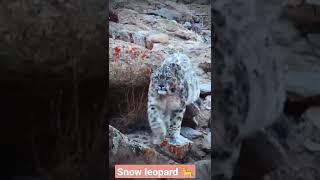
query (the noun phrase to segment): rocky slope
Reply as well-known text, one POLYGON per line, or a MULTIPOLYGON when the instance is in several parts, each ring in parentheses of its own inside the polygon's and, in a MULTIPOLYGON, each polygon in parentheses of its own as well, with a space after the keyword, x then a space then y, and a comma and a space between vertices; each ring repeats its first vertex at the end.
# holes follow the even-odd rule
MULTIPOLYGON (((135 163, 194 163, 198 162, 204 166, 210 165, 211 143, 211 132, 210 128, 211 110, 211 34, 210 7, 208 1, 187 4, 182 2, 168 1, 154 1, 150 0, 146 1, 140 1, 114 1, 110 3, 109 24, 109 70, 111 94, 113 93, 112 104, 122 104, 120 109, 114 108, 111 109, 109 123, 109 131, 114 132, 119 135, 115 136, 113 135, 109 136, 110 167, 113 167, 113 162, 126 163, 130 162, 135 163), (200 77, 202 92, 202 100, 198 110, 193 111, 191 107, 185 118, 181 134, 185 137, 193 141, 192 145, 179 146, 163 145, 159 147, 154 146, 150 144, 150 140, 151 134, 146 117, 146 94, 149 83, 150 75, 150 69, 154 66, 158 66, 167 56, 174 52, 179 52, 187 55, 195 66, 197 72, 200 77), (130 159, 124 158, 130 155, 130 159), (133 152, 136 156, 132 156, 133 152)), ((207 176, 210 172, 210 168, 206 168, 198 176, 207 176)))

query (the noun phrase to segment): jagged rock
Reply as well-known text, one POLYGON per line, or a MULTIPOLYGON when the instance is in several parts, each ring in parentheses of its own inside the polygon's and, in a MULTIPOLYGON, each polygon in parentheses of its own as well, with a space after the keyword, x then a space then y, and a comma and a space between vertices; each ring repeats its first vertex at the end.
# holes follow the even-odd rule
POLYGON ((133 141, 119 131, 113 127, 109 125, 109 170, 110 174, 109 177, 112 178, 114 177, 114 165, 117 164, 176 164, 176 162, 165 156, 159 153, 154 149, 142 143, 136 142, 138 141, 133 141))
POLYGON ((149 34, 149 31, 144 30, 131 24, 120 24, 112 22, 109 22, 109 34, 112 38, 120 40, 127 42, 134 43, 140 45, 144 47, 146 46, 145 44, 146 38, 149 34))
POLYGON ((175 162, 160 154, 154 149, 140 143, 132 141, 125 135, 113 127, 109 125, 109 167, 114 167, 115 162, 116 163, 124 163, 128 164, 132 163, 139 164, 137 163, 149 164, 153 164, 151 163, 157 164, 166 163, 170 164, 175 163, 175 162))
POLYGON ((190 12, 185 10, 186 8, 187 7, 183 4, 179 3, 179 4, 172 1, 166 1, 168 2, 164 2, 164 6, 159 8, 160 9, 144 11, 146 12, 144 13, 153 14, 159 16, 160 16, 169 20, 174 20, 182 23, 186 21, 190 21, 193 22, 193 18, 196 17, 190 12))
POLYGON ((320 107, 312 107, 308 109, 307 109, 302 116, 305 120, 310 122, 316 127, 320 130, 320 107))
POLYGON ((169 139, 166 139, 162 141, 160 145, 160 150, 164 153, 168 155, 170 157, 177 161, 182 160, 187 154, 190 150, 192 146, 192 142, 191 141, 187 141, 182 144, 172 144, 169 139))
POLYGON ((314 152, 320 152, 320 143, 317 143, 309 139, 308 139, 304 141, 304 147, 308 149, 309 151, 314 152))
POLYGON ((183 136, 189 139, 194 139, 202 136, 204 135, 200 132, 196 130, 189 127, 181 127, 181 132, 180 132, 182 136, 183 136))

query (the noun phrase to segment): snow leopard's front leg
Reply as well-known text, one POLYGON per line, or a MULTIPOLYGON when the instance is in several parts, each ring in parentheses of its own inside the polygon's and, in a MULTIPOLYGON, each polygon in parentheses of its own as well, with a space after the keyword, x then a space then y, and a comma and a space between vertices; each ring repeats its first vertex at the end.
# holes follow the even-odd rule
POLYGON ((180 109, 172 111, 170 123, 170 125, 168 129, 168 135, 170 138, 174 138, 178 136, 180 133, 182 121, 185 110, 185 107, 183 107, 180 109))
POLYGON ((186 109, 186 107, 185 106, 180 109, 176 110, 175 109, 172 113, 170 124, 169 129, 168 127, 168 131, 169 143, 172 144, 182 144, 186 143, 191 142, 191 141, 184 137, 180 135, 181 126, 183 117, 186 109))
POLYGON ((171 114, 170 125, 168 129, 168 135, 170 139, 170 144, 182 144, 190 142, 192 142, 180 135, 181 126, 185 111, 186 111, 186 104, 188 97, 188 82, 186 81, 182 82, 178 85, 178 95, 180 98, 180 108, 177 109, 172 111, 171 114))
POLYGON ((148 114, 148 118, 149 124, 153 134, 153 139, 152 137, 153 144, 160 144, 163 139, 165 138, 166 134, 166 126, 165 122, 161 119, 161 111, 156 104, 156 100, 153 98, 149 97, 148 104, 148 108, 147 110, 148 114))

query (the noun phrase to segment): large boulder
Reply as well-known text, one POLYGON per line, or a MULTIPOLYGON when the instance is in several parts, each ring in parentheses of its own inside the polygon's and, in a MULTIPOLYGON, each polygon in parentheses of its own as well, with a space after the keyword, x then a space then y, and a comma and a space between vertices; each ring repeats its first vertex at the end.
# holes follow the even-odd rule
POLYGON ((166 56, 163 52, 159 51, 150 50, 146 48, 133 43, 131 43, 119 40, 115 40, 109 37, 109 81, 111 86, 120 86, 132 87, 143 86, 147 87, 150 81, 151 68, 156 65, 160 64, 166 56))
POLYGON ((127 163, 127 164, 131 163, 140 164, 138 163, 152 164, 167 163, 171 164, 175 162, 164 156, 160 154, 154 149, 146 145, 133 141, 123 134, 120 131, 109 125, 109 167, 113 168, 115 163, 127 163))

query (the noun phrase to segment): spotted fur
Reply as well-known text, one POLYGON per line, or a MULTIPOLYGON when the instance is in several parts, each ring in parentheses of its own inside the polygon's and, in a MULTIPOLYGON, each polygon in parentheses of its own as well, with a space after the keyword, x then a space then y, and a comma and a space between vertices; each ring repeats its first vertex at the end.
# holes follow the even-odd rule
POLYGON ((167 137, 173 140, 179 137, 183 116, 187 105, 197 100, 199 97, 200 92, 198 78, 187 55, 176 53, 167 57, 161 65, 161 66, 152 72, 149 88, 148 97, 148 118, 150 127, 153 133, 153 143, 156 144, 160 143, 163 139, 167 137))

